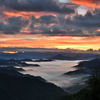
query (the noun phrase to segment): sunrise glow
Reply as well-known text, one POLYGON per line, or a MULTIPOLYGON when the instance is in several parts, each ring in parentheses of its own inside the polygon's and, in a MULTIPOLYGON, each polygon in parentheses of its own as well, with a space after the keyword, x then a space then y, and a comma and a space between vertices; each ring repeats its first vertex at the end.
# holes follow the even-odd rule
POLYGON ((40 0, 38 4, 36 1, 32 1, 31 3, 26 0, 28 2, 26 7, 24 6, 25 4, 24 0, 22 1, 16 0, 17 4, 16 5, 14 1, 12 5, 6 5, 7 2, 3 2, 1 7, 0 10, 1 15, 0 16, 0 47, 22 47, 41 48, 54 48, 63 49, 70 48, 84 50, 91 48, 95 50, 99 49, 100 47, 99 42, 100 44, 100 28, 99 26, 100 22, 99 20, 100 16, 100 12, 98 8, 100 7, 100 2, 97 0, 53 0, 43 1, 41 5, 41 7, 39 3, 41 2, 40 0), (50 5, 51 8, 45 5, 45 3, 50 5), (35 6, 31 6, 31 4, 36 4, 35 6), (16 7, 19 6, 19 8, 16 7))

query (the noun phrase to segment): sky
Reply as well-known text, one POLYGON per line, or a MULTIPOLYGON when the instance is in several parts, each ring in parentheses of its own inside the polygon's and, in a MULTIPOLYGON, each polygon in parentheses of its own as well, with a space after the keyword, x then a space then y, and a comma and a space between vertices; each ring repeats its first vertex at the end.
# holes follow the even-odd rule
POLYGON ((53 48, 64 49, 69 48, 73 49, 86 50, 91 48, 92 49, 96 50, 100 49, 100 1, 98 0, 0 0, 0 47, 21 47, 40 48, 53 48))

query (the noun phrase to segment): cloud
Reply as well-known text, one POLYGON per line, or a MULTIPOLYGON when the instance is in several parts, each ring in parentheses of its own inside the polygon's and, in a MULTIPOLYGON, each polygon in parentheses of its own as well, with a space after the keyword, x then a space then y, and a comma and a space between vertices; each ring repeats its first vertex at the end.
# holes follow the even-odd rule
POLYGON ((97 35, 98 31, 97 31, 100 27, 100 18, 99 20, 100 16, 100 11, 98 12, 97 13, 98 10, 93 11, 95 12, 95 13, 88 11, 84 16, 80 15, 77 15, 72 18, 70 17, 66 19, 66 23, 74 29, 80 30, 78 29, 82 30, 85 35, 89 36, 93 36, 97 35))
POLYGON ((51 15, 43 15, 45 16, 41 16, 39 19, 39 21, 42 25, 43 23, 47 25, 55 23, 54 24, 58 23, 57 22, 57 18, 55 16, 51 15))
POLYGON ((99 13, 95 15, 94 15, 90 12, 88 11, 85 16, 79 15, 74 16, 73 19, 69 18, 66 20, 66 24, 67 23, 71 25, 75 25, 85 28, 89 28, 100 27, 100 23, 99 16, 100 18, 100 13, 99 13))
POLYGON ((20 17, 10 17, 12 18, 7 18, 3 21, 0 21, 0 31, 1 31, 5 34, 13 34, 20 33, 20 30, 28 24, 30 22, 27 20, 25 20, 20 17))
POLYGON ((38 26, 38 30, 40 28, 42 30, 42 34, 47 34, 52 36, 56 35, 55 36, 57 35, 60 36, 58 35, 63 36, 99 36, 100 31, 98 31, 98 29, 100 30, 99 27, 100 29, 100 10, 99 12, 97 8, 94 12, 92 12, 88 11, 84 16, 82 15, 76 15, 72 17, 70 17, 70 16, 66 18, 63 16, 58 16, 54 18, 58 21, 53 24, 55 25, 50 26, 42 25, 38 26))
MULTIPOLYGON (((76 19, 72 20, 71 19, 69 16, 66 20, 65 16, 61 15, 54 17, 56 16, 48 15, 49 16, 45 15, 44 16, 40 16, 42 17, 36 19, 33 15, 31 19, 30 30, 33 31, 29 34, 41 34, 51 36, 89 36, 88 34, 84 34, 86 33, 81 29, 84 29, 79 27, 81 26, 77 24, 77 20, 76 19)), ((78 17, 78 15, 77 15, 73 17, 78 17)))
POLYGON ((96 10, 92 12, 88 11, 85 15, 77 15, 77 14, 73 16, 73 17, 69 15, 70 16, 65 17, 65 15, 60 15, 56 16, 50 15, 45 15, 41 16, 38 18, 37 19, 34 15, 26 19, 25 19, 21 17, 16 17, 6 18, 0 21, 0 31, 1 31, 5 34, 15 34, 19 33, 24 34, 41 34, 45 36, 45 35, 48 36, 81 36, 85 37, 94 36, 100 36, 100 19, 99 21, 100 16, 100 12, 97 8, 96 10))
POLYGON ((51 12, 65 14, 70 14, 75 12, 73 9, 69 8, 68 8, 65 6, 61 6, 60 7, 61 3, 58 4, 58 2, 56 2, 53 0, 12 0, 14 1, 10 0, 0 0, 0 5, 2 6, 6 6, 4 7, 9 8, 19 11, 27 11, 40 12, 44 12, 42 11, 47 12, 51 12))
POLYGON ((100 8, 100 1, 98 0, 70 0, 72 3, 85 6, 90 7, 100 8))

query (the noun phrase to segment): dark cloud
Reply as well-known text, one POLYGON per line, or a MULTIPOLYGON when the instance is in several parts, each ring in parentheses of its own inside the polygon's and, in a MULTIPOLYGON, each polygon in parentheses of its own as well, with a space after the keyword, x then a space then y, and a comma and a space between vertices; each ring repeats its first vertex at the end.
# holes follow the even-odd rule
POLYGON ((73 30, 68 27, 65 25, 57 25, 49 26, 45 25, 41 25, 37 27, 34 27, 34 28, 30 34, 40 34, 48 36, 88 36, 90 35, 86 34, 81 30, 74 30, 76 29, 73 30), (39 30, 37 33, 36 30, 39 30))
POLYGON ((40 34, 52 36, 88 36, 88 33, 87 35, 80 29, 75 29, 75 28, 70 26, 70 23, 66 23, 66 21, 65 16, 61 15, 57 16, 57 17, 50 15, 43 15, 45 16, 41 16, 41 17, 36 19, 33 15, 31 19, 30 30, 33 31, 29 34, 40 34), (34 25, 38 24, 37 25, 39 26, 34 27, 34 25), (35 31, 40 30, 37 32, 35 31), (54 25, 49 25, 52 24, 54 25))
POLYGON ((57 17, 56 17, 52 15, 43 15, 45 16, 41 16, 39 19, 39 22, 43 24, 43 23, 49 25, 50 24, 54 24, 52 23, 56 24, 57 22, 57 17))
POLYGON ((68 8, 65 6, 60 7, 55 1, 51 0, 19 0, 21 1, 17 0, 0 0, 0 4, 1 6, 5 6, 7 8, 11 8, 18 11, 31 11, 40 12, 44 11, 48 12, 52 12, 64 14, 70 14, 75 12, 73 9, 69 8, 68 8))
POLYGON ((80 29, 80 27, 87 28, 99 28, 100 26, 100 11, 99 13, 95 15, 88 11, 85 16, 79 15, 74 16, 73 19, 69 18, 66 20, 66 23, 70 25, 75 25, 79 27, 80 29))
MULTIPOLYGON (((76 15, 73 17, 68 16, 66 19, 64 15, 52 16, 54 15, 45 15, 38 17, 40 18, 35 18, 34 15, 30 17, 28 18, 30 19, 23 19, 20 17, 5 18, 4 21, 1 21, 0 22, 0 31, 1 31, 6 34, 11 34, 20 33, 20 29, 21 30, 26 27, 27 27, 27 30, 29 34, 41 34, 51 36, 100 36, 100 14, 99 10, 98 13, 90 12, 88 11, 84 16, 80 15, 76 15), (6 24, 3 22, 5 21, 7 22, 6 24)), ((24 33, 26 32, 21 32, 24 33)))
MULTIPOLYGON (((52 19, 51 21, 50 19, 48 22, 48 19, 49 17, 50 16, 46 16, 47 18, 46 18, 43 16, 42 15, 40 19, 39 17, 40 21, 42 17, 45 19, 45 21, 42 21, 47 24, 48 23, 48 26, 44 25, 41 25, 36 28, 39 29, 42 31, 42 34, 54 35, 69 36, 100 36, 100 32, 96 31, 100 28, 100 12, 96 13, 90 12, 88 11, 84 16, 82 15, 75 15, 73 18, 71 17, 70 16, 65 19, 66 18, 62 15, 61 17, 61 15, 56 17, 54 17, 55 20, 56 18, 56 21, 53 21, 54 23, 54 25, 50 26, 49 27, 50 21, 52 24, 52 19)), ((97 11, 96 9, 95 12, 97 11)), ((43 24, 42 22, 41 24, 43 24)), ((53 18, 53 15, 52 17, 53 18)))
POLYGON ((6 34, 11 34, 20 33, 20 30, 28 24, 30 22, 27 20, 25 20, 20 17, 10 17, 12 18, 7 18, 3 21, 7 22, 5 23, 1 21, 0 24, 0 31, 1 31, 6 34))
POLYGON ((100 27, 100 10, 98 13, 98 10, 93 11, 95 12, 90 12, 88 11, 84 16, 80 15, 77 15, 72 18, 70 17, 66 19, 66 24, 70 26, 71 27, 73 28, 71 29, 76 29, 77 30, 81 29, 83 32, 85 34, 89 36, 95 36, 95 35, 99 36, 99 32, 97 31, 100 27))

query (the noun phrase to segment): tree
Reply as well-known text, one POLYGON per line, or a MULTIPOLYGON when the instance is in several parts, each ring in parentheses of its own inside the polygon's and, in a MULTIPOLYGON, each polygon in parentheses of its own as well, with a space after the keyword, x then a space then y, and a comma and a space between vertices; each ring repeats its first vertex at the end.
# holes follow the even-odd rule
MULTIPOLYGON (((99 97, 100 93, 100 69, 94 69, 93 71, 93 75, 91 75, 88 81, 88 86, 89 84, 88 89, 90 89, 90 96, 92 96, 93 100, 100 100, 100 95, 99 97)), ((88 100, 90 100, 89 98, 88 100)))
POLYGON ((93 74, 89 77, 88 82, 88 86, 87 87, 72 95, 69 100, 100 100, 100 68, 97 68, 93 70, 93 74))

